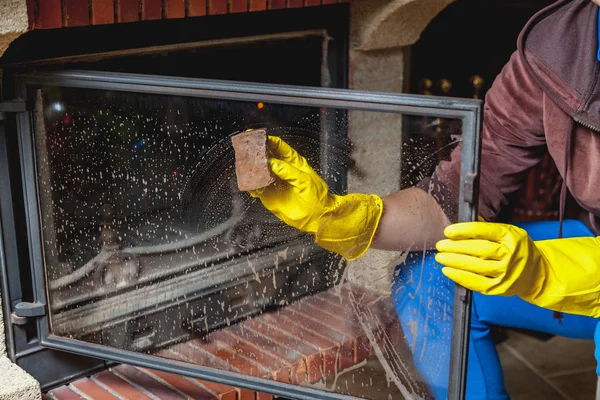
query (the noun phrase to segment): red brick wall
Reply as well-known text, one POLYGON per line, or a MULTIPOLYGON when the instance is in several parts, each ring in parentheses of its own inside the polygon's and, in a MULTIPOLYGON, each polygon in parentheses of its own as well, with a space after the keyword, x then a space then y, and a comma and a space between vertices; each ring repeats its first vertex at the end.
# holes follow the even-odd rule
POLYGON ((27 0, 29 16, 29 29, 48 29, 65 27, 133 22, 143 20, 168 19, 245 12, 263 11, 275 9, 305 7, 347 2, 351 0, 61 0, 27 0))
MULTIPOLYGON (((276 381, 295 385, 320 382, 324 374, 330 376, 336 372, 341 373, 362 363, 376 351, 372 345, 376 344, 386 352, 393 348, 393 359, 409 360, 413 356, 405 341, 391 298, 350 284, 344 284, 328 291, 309 296, 274 312, 270 312, 214 332, 207 336, 179 343, 159 351, 156 355, 165 358, 220 369, 239 372, 245 375, 265 377, 276 381)), ((48 393, 56 400, 83 399, 76 395, 76 391, 90 399, 117 399, 110 396, 109 391, 130 399, 149 399, 142 391, 152 393, 155 399, 183 399, 180 394, 199 400, 273 400, 273 396, 266 394, 184 377, 168 373, 125 365, 121 365, 52 390, 48 393)), ((42 400, 52 400, 49 395, 42 400)), ((414 396, 422 396, 421 391, 414 396)))

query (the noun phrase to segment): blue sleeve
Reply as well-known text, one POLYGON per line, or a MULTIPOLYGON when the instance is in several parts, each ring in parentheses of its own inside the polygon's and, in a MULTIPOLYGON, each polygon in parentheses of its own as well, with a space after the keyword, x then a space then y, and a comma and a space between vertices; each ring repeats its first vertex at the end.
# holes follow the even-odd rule
POLYGON ((600 7, 598 7, 598 24, 597 28, 598 32, 598 46, 597 57, 600 62, 600 7))

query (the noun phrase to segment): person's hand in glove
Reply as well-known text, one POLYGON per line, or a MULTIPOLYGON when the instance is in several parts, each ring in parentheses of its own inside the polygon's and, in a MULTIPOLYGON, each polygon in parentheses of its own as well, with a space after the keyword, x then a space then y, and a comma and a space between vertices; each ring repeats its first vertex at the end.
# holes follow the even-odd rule
POLYGON ((437 243, 436 261, 443 265, 442 272, 449 278, 468 289, 485 294, 510 296, 516 295, 531 303, 551 310, 596 317, 600 317, 600 239, 596 237, 588 237, 532 241, 525 230, 512 225, 482 222, 468 222, 454 224, 447 227, 444 232, 447 238, 437 243))
POLYGON ((326 249, 341 255, 348 260, 354 260, 363 255, 371 244, 383 211, 383 202, 378 196, 369 194, 350 194, 342 196, 331 194, 327 184, 310 166, 305 158, 300 155, 290 146, 278 137, 268 136, 269 161, 272 172, 279 179, 266 188, 250 192, 253 197, 259 198, 264 206, 285 223, 302 231, 314 235, 316 243, 326 249))

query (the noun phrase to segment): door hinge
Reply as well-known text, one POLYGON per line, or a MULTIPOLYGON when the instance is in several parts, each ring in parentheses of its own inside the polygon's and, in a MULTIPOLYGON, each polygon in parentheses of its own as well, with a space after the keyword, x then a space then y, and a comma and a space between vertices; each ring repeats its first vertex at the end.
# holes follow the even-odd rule
POLYGON ((18 99, 13 100, 1 102, 0 103, 0 112, 9 113, 18 113, 27 112, 27 106, 26 101, 18 99))
POLYGON ((467 173, 464 179, 463 191, 464 195, 464 201, 470 203, 474 203, 476 199, 477 195, 476 190, 477 192, 478 174, 476 173, 467 173))
POLYGON ((18 325, 22 325, 28 322, 29 319, 46 315, 46 305, 42 303, 36 302, 20 302, 15 305, 14 310, 11 314, 11 323, 18 325))

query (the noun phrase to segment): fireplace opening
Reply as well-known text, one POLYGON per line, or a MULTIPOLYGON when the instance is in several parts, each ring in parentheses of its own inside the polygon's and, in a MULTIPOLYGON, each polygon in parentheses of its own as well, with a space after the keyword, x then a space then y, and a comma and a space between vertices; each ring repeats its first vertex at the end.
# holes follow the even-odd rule
MULTIPOLYGON (((39 318, 15 314, 11 325, 12 357, 47 389, 84 374, 99 382, 112 374, 136 381, 130 366, 120 366, 95 374, 94 369, 107 369, 110 360, 156 370, 288 397, 313 399, 446 397, 432 391, 457 392, 467 354, 462 346, 469 306, 461 293, 419 267, 432 267, 430 252, 417 250, 401 255, 406 267, 396 271, 395 298, 345 280, 348 263, 317 246, 312 238, 286 226, 263 209, 258 200, 236 190, 232 164, 231 134, 249 128, 266 128, 299 150, 336 193, 345 193, 349 184, 361 183, 372 168, 372 153, 352 152, 348 131, 356 143, 374 142, 379 160, 394 170, 406 159, 402 187, 412 185, 462 141, 465 187, 476 172, 479 102, 419 98, 397 94, 333 90, 346 87, 348 7, 339 6, 195 19, 58 30, 22 36, 2 61, 4 98, 25 100, 26 112, 19 112, 0 133, 11 156, 0 176, 11 176, 10 189, 19 203, 0 211, 17 221, 4 248, 13 260, 7 275, 19 285, 10 287, 8 307, 30 299, 44 302, 26 304, 39 318), (418 131, 405 143, 400 139, 410 125, 441 119, 452 124, 440 140, 424 144, 418 131), (432 376, 423 378, 416 364, 429 359, 434 367, 421 371, 432 376), (436 336, 421 343, 416 338, 434 331, 436 336), (385 132, 372 127, 387 125, 385 132), (427 387, 429 377, 437 383, 427 387)), ((476 199, 454 202, 447 197, 440 199, 456 218, 470 219, 476 199)), ((369 259, 356 262, 355 267, 369 267, 369 259)))
MULTIPOLYGON (((340 171, 351 163, 345 148, 336 155, 323 149, 347 147, 347 128, 339 125, 324 146, 321 131, 331 122, 312 112, 303 125, 290 123, 307 110, 290 107, 283 111, 266 104, 235 104, 217 100, 192 103, 181 97, 140 96, 97 90, 47 88, 28 94, 28 107, 34 114, 38 156, 47 164, 39 169, 45 183, 55 182, 55 191, 41 187, 41 194, 46 193, 46 212, 45 253, 51 256, 48 280, 55 312, 65 312, 63 321, 69 322, 69 312, 100 299, 114 298, 113 302, 121 302, 119 295, 162 276, 172 280, 186 271, 184 260, 172 260, 189 250, 201 252, 215 245, 216 230, 237 227, 229 238, 251 256, 275 245, 292 254, 305 247, 304 263, 332 256, 307 245, 307 238, 285 228, 270 238, 280 238, 279 243, 261 242, 260 223, 273 225, 273 218, 256 204, 249 206, 232 197, 231 149, 224 145, 233 132, 258 126, 250 120, 270 120, 270 130, 287 138, 317 164, 335 163, 340 171), (163 262, 151 255, 132 254, 107 263, 113 266, 94 271, 103 248, 141 249, 172 244, 174 239, 197 243, 166 250, 163 262), (202 126, 177 125, 199 120, 202 126), (146 204, 140 200, 151 185, 146 204), (208 241, 197 235, 212 231, 208 241), (187 115, 168 111, 188 109, 187 115), (241 211, 255 219, 240 218, 241 211)), ((16 98, 15 79, 19 74, 69 70, 97 71, 319 87, 347 87, 348 4, 311 8, 86 27, 29 32, 13 42, 0 61, 2 72, 2 98, 16 98)), ((106 365, 104 361, 72 355, 65 355, 40 347, 35 320, 18 326, 6 321, 10 356, 47 388, 106 365), (56 368, 46 368, 51 359, 56 368)), ((143 352, 180 339, 191 329, 185 324, 177 333, 153 328, 152 317, 124 337, 123 330, 94 322, 69 333, 97 343, 126 345, 143 352)), ((13 234, 6 237, 16 245, 7 255, 19 267, 7 270, 11 282, 4 304, 8 311, 18 302, 32 302, 34 297, 26 226, 15 224, 13 234)), ((209 331, 291 299, 257 289, 250 277, 231 287, 232 276, 221 277, 222 287, 207 292, 229 291, 232 296, 243 289, 244 297, 260 295, 250 306, 231 303, 232 312, 205 322, 209 331)), ((295 298, 333 285, 333 271, 289 267, 283 259, 280 267, 299 269, 285 278, 300 285, 286 294, 295 298)), ((9 164, 13 200, 7 210, 14 212, 13 219, 22 220, 28 213, 21 179, 23 160, 10 151, 9 164)), ((216 250, 205 260, 208 266, 231 257, 224 249, 216 250)), ((216 308, 229 294, 214 295, 203 307, 216 308)), ((345 178, 330 181, 333 189, 343 193, 345 178)), ((4 138, 11 150, 20 147, 16 135, 4 138)), ((259 262, 255 268, 272 268, 272 259, 259 262)))

